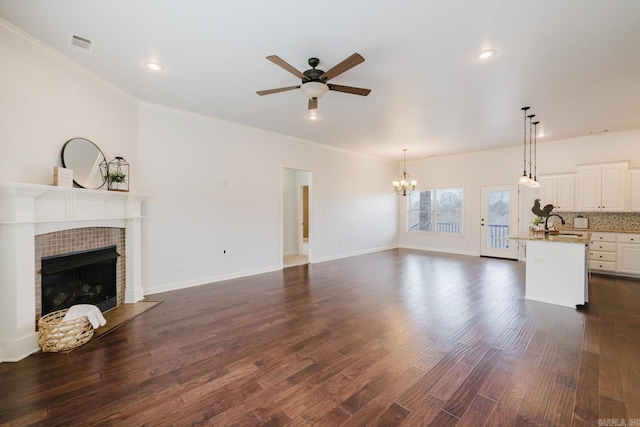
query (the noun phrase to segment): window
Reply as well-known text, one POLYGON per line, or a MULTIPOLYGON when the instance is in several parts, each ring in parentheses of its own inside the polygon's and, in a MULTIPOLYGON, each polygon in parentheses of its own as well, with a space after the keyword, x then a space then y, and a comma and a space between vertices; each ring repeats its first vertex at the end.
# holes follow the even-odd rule
POLYGON ((409 194, 408 201, 408 231, 423 231, 441 233, 462 234, 462 203, 463 195, 462 188, 447 188, 445 189, 435 189, 416 191, 409 194))

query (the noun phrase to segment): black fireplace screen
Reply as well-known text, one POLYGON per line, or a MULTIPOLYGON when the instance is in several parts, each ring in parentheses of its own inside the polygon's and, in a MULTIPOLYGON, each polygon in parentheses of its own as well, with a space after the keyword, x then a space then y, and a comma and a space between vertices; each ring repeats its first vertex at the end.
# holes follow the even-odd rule
POLYGON ((47 257, 42 257, 42 315, 70 307, 77 304, 92 304, 98 306, 103 312, 117 305, 117 287, 116 264, 118 255, 115 245, 103 248, 47 257))

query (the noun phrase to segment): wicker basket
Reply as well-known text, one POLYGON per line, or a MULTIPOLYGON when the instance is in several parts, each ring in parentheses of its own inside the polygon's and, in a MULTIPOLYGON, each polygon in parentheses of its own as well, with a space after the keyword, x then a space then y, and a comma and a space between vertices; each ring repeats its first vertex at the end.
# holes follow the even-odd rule
POLYGON ((65 309, 52 312, 40 318, 38 322, 39 336, 39 343, 43 352, 59 352, 69 350, 84 344, 90 340, 94 332, 93 328, 86 316, 76 319, 64 321, 62 320, 69 309, 65 309))

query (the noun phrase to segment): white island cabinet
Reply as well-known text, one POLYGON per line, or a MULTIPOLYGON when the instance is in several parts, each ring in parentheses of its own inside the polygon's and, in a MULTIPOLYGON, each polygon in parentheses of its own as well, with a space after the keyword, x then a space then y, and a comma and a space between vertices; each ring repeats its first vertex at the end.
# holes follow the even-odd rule
POLYGON ((585 232, 576 232, 569 234, 550 235, 543 238, 529 237, 514 237, 513 239, 526 244, 525 298, 537 301, 575 308, 579 308, 588 302, 588 245, 591 233, 585 232))
POLYGON ((574 308, 585 304, 588 300, 587 244, 583 243, 577 243, 556 242, 542 239, 526 241, 526 291, 524 298, 574 308))

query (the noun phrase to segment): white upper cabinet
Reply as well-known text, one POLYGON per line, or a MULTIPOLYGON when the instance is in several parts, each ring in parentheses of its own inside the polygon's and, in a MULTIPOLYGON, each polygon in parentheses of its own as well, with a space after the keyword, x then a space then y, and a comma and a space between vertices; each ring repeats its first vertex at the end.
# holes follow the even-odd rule
POLYGON ((615 212, 627 211, 627 184, 628 162, 617 162, 577 166, 576 203, 576 210, 580 212, 592 211, 615 212))
POLYGON ((631 191, 630 202, 630 210, 636 212, 640 212, 640 169, 634 169, 630 171, 630 187, 631 191))
POLYGON ((551 204, 554 206, 554 211, 559 212, 575 211, 575 174, 559 174, 557 175, 546 175, 540 177, 540 197, 542 205, 551 204))

